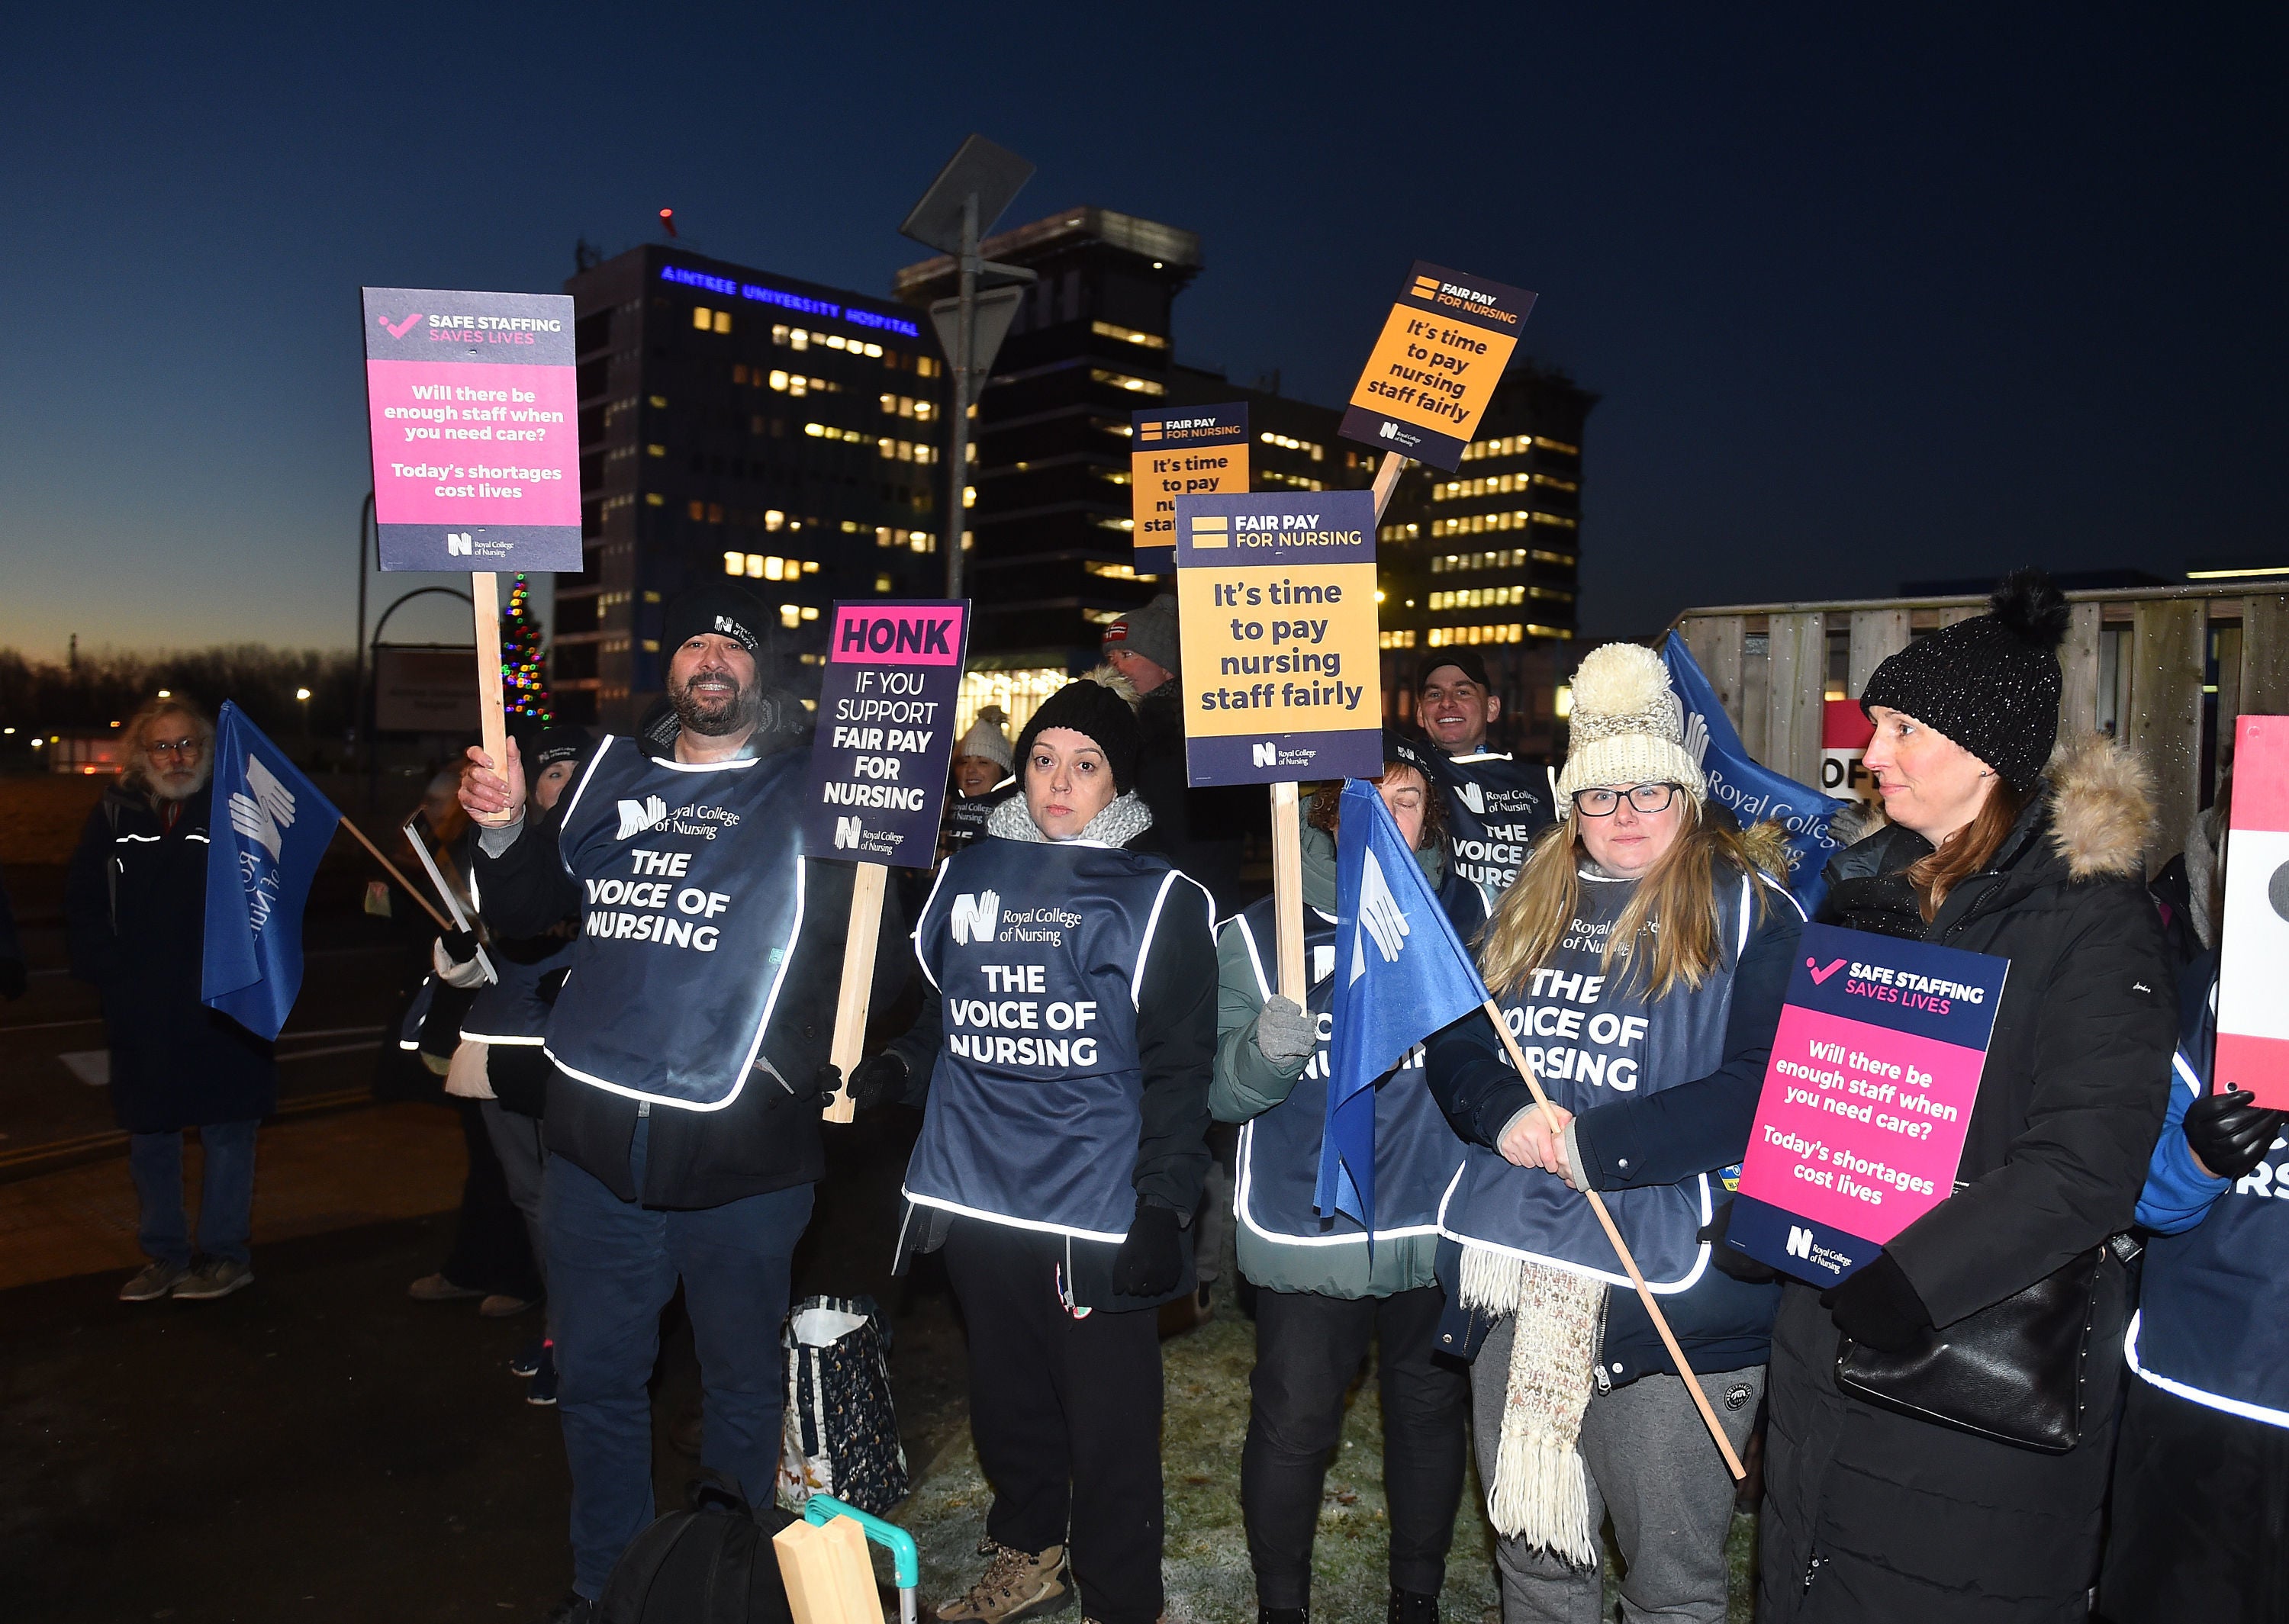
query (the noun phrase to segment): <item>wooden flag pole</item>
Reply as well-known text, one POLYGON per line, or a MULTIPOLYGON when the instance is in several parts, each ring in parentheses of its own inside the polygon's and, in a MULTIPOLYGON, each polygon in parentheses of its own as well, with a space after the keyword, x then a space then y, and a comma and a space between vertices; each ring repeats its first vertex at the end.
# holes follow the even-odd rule
POLYGON ((347 816, 340 818, 340 825, 363 845, 379 864, 435 923, 441 930, 449 932, 456 928, 448 919, 438 912, 364 833, 347 816))
POLYGON ((856 865, 830 1058, 842 1077, 842 1086, 829 1097, 821 1115, 825 1121, 848 1124, 855 1118, 856 1103, 849 1091, 849 1079, 862 1056, 888 866, 863 861, 856 865))
MULTIPOLYGON (((472 573, 472 598, 478 665, 478 686, 483 746, 498 775, 506 777, 507 752, 503 688, 500 619, 497 576, 489 570, 472 573)), ((512 815, 506 812, 477 821, 490 824, 506 824, 512 815)))
MULTIPOLYGON (((1604 1230, 1735 1479, 1744 1479, 1745 1470, 1600 1196, 1592 1189, 1583 1192, 1604 1230)), ((1492 998, 1481 1005, 1499 1035, 1513 1066, 1526 1081, 1554 1139, 1562 1131, 1548 1099, 1492 998)))

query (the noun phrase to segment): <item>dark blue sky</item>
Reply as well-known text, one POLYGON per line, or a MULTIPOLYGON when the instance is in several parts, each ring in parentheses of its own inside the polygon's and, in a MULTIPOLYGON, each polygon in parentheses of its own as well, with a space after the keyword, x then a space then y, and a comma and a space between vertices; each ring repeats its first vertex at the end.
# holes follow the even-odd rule
POLYGON ((2261 8, 1891 8, 1881 26, 1807 6, 1579 8, 587 6, 55 8, 13 13, 0 59, 0 289, 9 323, 0 380, 0 644, 56 654, 72 630, 87 644, 349 643, 355 514, 366 487, 357 284, 555 290, 581 234, 613 251, 644 238, 665 203, 708 253, 877 292, 913 256, 895 224, 961 135, 980 128, 1041 166, 1004 224, 1089 202, 1199 230, 1209 267, 1178 304, 1178 354, 1333 403, 1347 390, 1397 278, 1419 256, 1539 291, 1525 345, 1604 395, 1588 432, 1583 616, 1592 633, 1654 629, 1685 603, 1889 591, 1901 578, 1990 572, 2018 561, 2179 570, 2189 556, 2288 548, 2277 470, 2285 433, 2283 41, 2261 8))

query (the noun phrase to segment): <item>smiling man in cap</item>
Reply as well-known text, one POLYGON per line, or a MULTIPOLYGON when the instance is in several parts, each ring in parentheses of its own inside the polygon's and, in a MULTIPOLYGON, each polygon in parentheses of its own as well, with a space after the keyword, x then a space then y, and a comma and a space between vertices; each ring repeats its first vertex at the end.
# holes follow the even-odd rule
POLYGON ((1448 801, 1448 840, 1455 871, 1496 897, 1515 879, 1533 835, 1553 821, 1555 802, 1549 769, 1487 749, 1489 726, 1502 715, 1502 700, 1492 689, 1484 659, 1476 649, 1465 647, 1433 652, 1418 670, 1416 722, 1437 749, 1436 763, 1448 801))
MULTIPOLYGON (((585 1624, 622 1549, 653 1517, 651 1377, 660 1313, 681 1281, 700 1358, 705 1397, 702 1461, 737 1478, 753 1504, 767 1503, 776 1474, 783 1402, 778 1329, 788 1305, 791 1259, 824 1168, 816 1076, 828 1051, 854 869, 804 858, 798 835, 807 775, 801 701, 768 683, 770 622, 762 605, 720 583, 679 597, 666 612, 667 712, 636 738, 605 737, 553 813, 529 807, 523 765, 513 743, 506 764, 473 750, 460 799, 483 827, 475 867, 489 922, 509 935, 541 932, 571 912, 583 919, 568 978, 547 1018, 545 1219, 566 1451, 571 1469, 574 1590, 546 1615, 560 1624, 585 1624)), ((900 990, 902 922, 886 904, 877 959, 877 1007, 900 990)))

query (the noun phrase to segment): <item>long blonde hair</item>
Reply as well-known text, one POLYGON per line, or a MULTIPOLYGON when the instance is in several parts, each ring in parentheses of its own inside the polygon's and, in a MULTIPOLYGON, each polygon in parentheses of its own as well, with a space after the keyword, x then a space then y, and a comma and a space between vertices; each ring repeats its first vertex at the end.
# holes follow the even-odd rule
MULTIPOLYGON (((1639 882, 1604 946, 1600 965, 1610 976, 1615 959, 1623 959, 1626 976, 1645 970, 1651 998, 1664 997, 1679 983, 1696 990, 1716 967, 1723 953, 1716 888, 1719 868, 1735 874, 1785 873, 1785 863, 1777 851, 1778 825, 1761 825, 1749 836, 1704 820, 1699 803, 1685 796, 1682 825, 1670 848, 1639 882), (1650 952, 1637 952, 1640 941, 1649 941, 1650 952)), ((1497 995, 1525 987, 1557 949, 1573 922, 1581 898, 1579 819, 1568 816, 1537 834, 1521 869, 1479 937, 1478 956, 1483 978, 1497 995)), ((1757 919, 1768 904, 1763 884, 1751 887, 1757 919)))

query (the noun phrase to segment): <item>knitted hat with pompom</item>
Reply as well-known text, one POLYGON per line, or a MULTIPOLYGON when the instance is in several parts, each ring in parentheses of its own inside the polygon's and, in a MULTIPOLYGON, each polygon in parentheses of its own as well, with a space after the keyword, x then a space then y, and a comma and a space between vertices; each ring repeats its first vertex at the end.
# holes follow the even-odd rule
POLYGON ((2068 601, 2046 574, 2024 569, 2005 577, 1991 596, 1990 614, 1953 623, 1913 641, 1877 665, 1860 699, 1863 710, 1881 706, 1901 712, 1956 742, 2023 793, 2034 790, 2056 742, 2063 682, 2057 653, 2072 617, 2068 601))
POLYGON ((1706 782, 1699 763, 1684 746, 1683 712, 1659 655, 1637 643, 1613 643, 1591 650, 1577 670, 1571 683, 1570 749, 1558 784, 1560 815, 1568 815, 1576 791, 1663 782, 1677 784, 1700 802, 1706 795, 1706 782))

